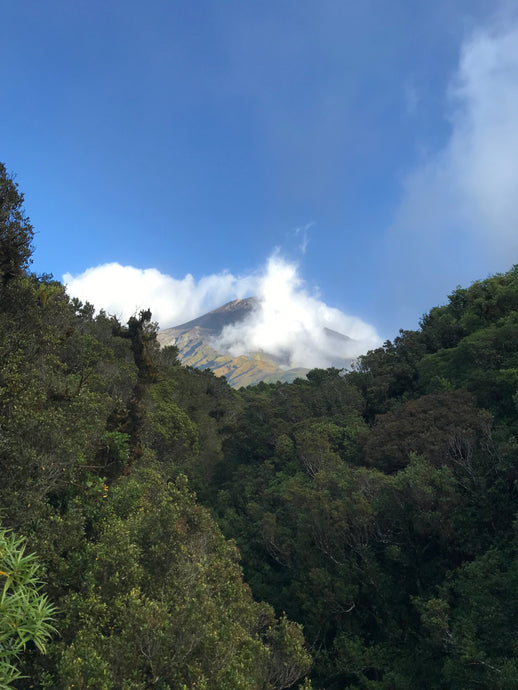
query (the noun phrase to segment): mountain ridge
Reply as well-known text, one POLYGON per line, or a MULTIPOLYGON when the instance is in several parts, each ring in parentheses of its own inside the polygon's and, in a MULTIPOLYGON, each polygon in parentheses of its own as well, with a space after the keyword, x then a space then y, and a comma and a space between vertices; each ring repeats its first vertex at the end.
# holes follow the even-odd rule
POLYGON ((175 345, 178 349, 180 362, 185 365, 203 369, 210 369, 218 376, 225 376, 230 385, 236 389, 261 382, 292 381, 297 378, 304 378, 309 369, 300 367, 296 368, 282 368, 276 361, 276 357, 264 352, 252 352, 236 356, 217 350, 214 346, 214 342, 221 334, 224 328, 244 321, 259 307, 260 301, 255 296, 231 301, 190 321, 159 331, 158 340, 161 346, 175 345))

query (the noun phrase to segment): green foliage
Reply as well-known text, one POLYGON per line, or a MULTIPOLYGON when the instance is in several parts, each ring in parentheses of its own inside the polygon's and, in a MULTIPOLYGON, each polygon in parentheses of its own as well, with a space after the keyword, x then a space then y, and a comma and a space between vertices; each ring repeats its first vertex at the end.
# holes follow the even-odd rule
POLYGON ((516 649, 517 639, 515 624, 518 604, 517 591, 518 563, 515 546, 504 549, 491 548, 471 562, 463 564, 453 576, 444 591, 443 596, 448 597, 450 605, 442 604, 443 611, 433 617, 441 619, 434 625, 440 628, 443 641, 450 651, 444 665, 444 675, 449 687, 456 688, 483 686, 501 690, 515 687, 518 681, 518 669, 515 657, 509 650, 516 649))
MULTIPOLYGON (((225 690, 272 690, 303 677, 311 663, 300 627, 284 618, 277 619, 271 606, 256 603, 243 580, 235 546, 225 540, 209 513, 197 503, 180 473, 187 470, 202 490, 221 456, 223 425, 231 414, 235 394, 209 372, 192 372, 179 366, 174 351, 158 351, 155 326, 148 311, 122 325, 102 312, 95 317, 93 307, 68 298, 62 286, 48 277, 27 276, 23 257, 9 274, 0 306, 0 466, 3 480, 0 495, 5 523, 25 535, 46 568, 49 594, 59 610, 59 635, 49 643, 46 657, 36 654, 48 637, 51 608, 39 589, 33 556, 23 556, 28 579, 22 581, 23 568, 0 566, 1 573, 10 575, 4 593, 3 637, 0 641, 8 680, 22 673, 34 687, 150 688, 204 687, 225 690), (30 642, 14 668, 13 659, 30 642), (24 607, 33 618, 21 620, 24 607), (39 601, 40 619, 33 615, 39 601)), ((10 222, 25 220, 14 210, 10 222)))
MULTIPOLYGON (((263 384, 236 392, 210 372, 181 367, 174 348, 159 349, 150 312, 142 312, 125 324, 67 297, 64 287, 49 277, 27 274, 32 230, 21 209, 22 198, 2 166, 0 176, 0 442, 2 523, 25 537, 45 569, 48 595, 59 611, 59 635, 47 642, 52 611, 37 582, 17 609, 15 591, 30 585, 10 579, 7 601, 18 613, 41 602, 40 629, 33 621, 13 629, 6 614, 0 620, 0 657, 36 688, 202 688, 218 690, 272 690, 285 687, 352 688, 398 690, 420 688, 516 688, 518 681, 516 657, 518 468, 518 268, 453 292, 446 305, 432 309, 417 331, 407 331, 361 358, 352 371, 315 370, 291 384, 263 384)), ((2 536, 37 579, 35 559, 24 555, 23 546, 4 530, 2 536)), ((0 565, 0 581, 16 568, 0 565)))
POLYGON ((5 288, 12 279, 22 274, 28 265, 32 249, 33 229, 23 211, 23 195, 18 190, 17 186, 8 174, 4 165, 0 162, 0 285, 2 289, 1 293, 4 300, 6 297, 5 288))
POLYGON ((397 406, 394 410, 378 416, 365 442, 365 457, 366 463, 390 473, 398 470, 408 464, 411 452, 425 455, 434 466, 449 465, 468 472, 467 464, 473 461, 473 456, 481 446, 487 447, 491 436, 492 418, 490 414, 477 408, 474 398, 464 390, 454 390, 426 395, 397 406))
POLYGON ((61 645, 56 684, 72 683, 78 687, 114 687, 123 677, 130 688, 198 686, 224 690, 280 687, 279 678, 297 680, 309 667, 309 658, 303 647, 303 638, 298 628, 284 619, 276 623, 270 608, 255 603, 243 585, 234 547, 224 540, 205 510, 196 505, 182 477, 173 485, 166 485, 158 467, 134 472, 132 476, 117 483, 104 505, 103 516, 97 524, 95 539, 86 549, 80 590, 68 594, 64 603, 67 614, 62 631, 66 644, 61 645))
POLYGON ((54 631, 52 623, 55 617, 55 608, 42 591, 41 569, 35 554, 25 554, 25 541, 0 526, 0 688, 9 688, 13 682, 22 677, 17 667, 21 655, 31 643, 42 653, 46 651, 45 646, 54 631))
POLYGON ((515 544, 517 429, 516 421, 518 269, 506 273, 453 293, 447 306, 434 309, 423 318, 421 330, 401 332, 399 337, 363 357, 351 373, 311 371, 308 381, 258 387, 240 392, 232 429, 223 446, 224 459, 215 502, 224 533, 235 538, 242 552, 245 575, 255 593, 302 624, 315 656, 313 678, 320 688, 515 687, 515 629, 504 612, 515 572, 502 566, 515 544), (490 552, 497 576, 481 569, 490 552), (485 637, 479 618, 491 632, 485 637))

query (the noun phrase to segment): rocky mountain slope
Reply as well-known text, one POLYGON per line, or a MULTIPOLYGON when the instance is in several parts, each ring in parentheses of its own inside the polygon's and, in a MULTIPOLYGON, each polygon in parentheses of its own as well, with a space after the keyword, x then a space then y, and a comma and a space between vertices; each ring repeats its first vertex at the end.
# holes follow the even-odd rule
POLYGON ((249 317, 258 305, 258 301, 254 297, 229 302, 221 307, 191 321, 159 332, 158 339, 161 345, 175 345, 179 350, 180 359, 183 364, 203 369, 210 368, 217 376, 225 376, 230 384, 237 388, 257 383, 261 381, 269 382, 278 381, 292 381, 298 377, 304 377, 308 370, 302 368, 288 369, 282 368, 272 355, 262 352, 255 352, 234 357, 230 354, 219 351, 215 346, 215 342, 226 326, 238 323, 249 317))

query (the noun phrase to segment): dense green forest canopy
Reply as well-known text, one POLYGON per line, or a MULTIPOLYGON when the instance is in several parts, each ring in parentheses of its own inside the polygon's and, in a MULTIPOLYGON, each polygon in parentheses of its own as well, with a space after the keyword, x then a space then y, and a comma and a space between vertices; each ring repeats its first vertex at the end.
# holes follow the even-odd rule
MULTIPOLYGON (((145 310, 122 326, 116 319, 68 297, 62 285, 47 276, 36 276, 27 272, 33 231, 22 211, 23 198, 2 165, 0 175, 0 501, 2 526, 27 539, 27 552, 34 551, 45 574, 47 600, 39 589, 43 629, 24 637, 20 646, 15 635, 0 635, 0 687, 127 689, 149 688, 268 689, 289 687, 308 672, 311 662, 299 625, 275 614, 271 605, 256 602, 243 579, 235 544, 226 541, 208 509, 200 506, 189 486, 186 470, 199 478, 219 448, 217 419, 210 415, 221 405, 213 395, 214 377, 180 370, 174 349, 159 350, 151 314, 145 310), (50 631, 52 607, 55 631, 43 654, 45 633, 50 631)), ((21 586, 9 586, 17 574, 0 551, 2 599, 15 608, 21 586)), ((34 607, 19 607, 15 625, 29 627, 34 607)))
MULTIPOLYGON (((401 332, 396 339, 360 358, 352 371, 315 370, 291 384, 262 384, 237 391, 211 373, 180 366, 174 348, 158 348, 152 315, 144 310, 125 323, 67 296, 61 283, 29 272, 33 230, 23 213, 21 193, 0 166, 0 498, 2 535, 25 540, 27 553, 40 567, 32 604, 41 600, 43 634, 27 636, 4 664, 13 636, 0 637, 0 687, 40 688, 266 690, 288 688, 411 690, 415 689, 518 688, 518 553, 516 535, 518 504, 518 267, 454 291, 446 303, 423 317, 419 330, 401 332)), ((0 579, 11 570, 1 565, 0 579)))

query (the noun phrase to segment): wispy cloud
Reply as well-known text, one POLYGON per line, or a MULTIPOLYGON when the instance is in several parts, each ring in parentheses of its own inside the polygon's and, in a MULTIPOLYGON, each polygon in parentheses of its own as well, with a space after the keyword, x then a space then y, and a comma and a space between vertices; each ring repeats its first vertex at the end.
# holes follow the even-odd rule
POLYGON ((449 94, 451 133, 444 147, 411 173, 406 179, 404 196, 395 224, 396 229, 415 232, 452 233, 462 231, 494 256, 505 258, 514 255, 518 246, 518 22, 510 25, 477 31, 462 47, 459 65, 450 85, 449 94))
POLYGON ((461 207, 476 237, 483 241, 487 248, 498 255, 505 257, 518 248, 518 22, 513 26, 476 34, 463 48, 459 70, 451 88, 451 96, 456 106, 453 115, 453 133, 446 155, 445 165, 456 181, 459 200, 464 202, 461 207))
POLYGON ((267 352, 278 357, 288 366, 315 367, 340 366, 379 344, 380 340, 374 328, 357 317, 349 316, 337 309, 326 305, 317 294, 308 292, 296 266, 274 253, 263 268, 247 275, 237 276, 225 272, 202 277, 198 281, 190 274, 179 280, 161 273, 155 269, 143 269, 112 263, 89 269, 77 276, 66 274, 63 278, 69 293, 125 320, 139 309, 150 307, 154 317, 163 328, 186 322, 231 300, 253 295, 259 299, 258 309, 245 322, 225 330, 217 346, 236 355, 257 351, 267 352), (340 338, 338 334, 343 334, 349 338, 340 338))
POLYGON ((296 228, 294 232, 295 236, 300 240, 299 249, 302 254, 305 254, 306 252, 309 241, 309 231, 315 224, 314 222, 310 222, 305 225, 296 228))
POLYGON ((443 146, 430 155, 408 175, 404 183, 402 200, 388 236, 388 253, 396 280, 401 288, 399 301, 413 302, 412 287, 417 281, 430 285, 428 299, 435 300, 434 289, 444 299, 443 289, 484 276, 480 272, 488 273, 506 269, 518 259, 518 20, 508 20, 474 32, 462 45, 456 71, 451 80, 447 95, 449 134, 443 146))

